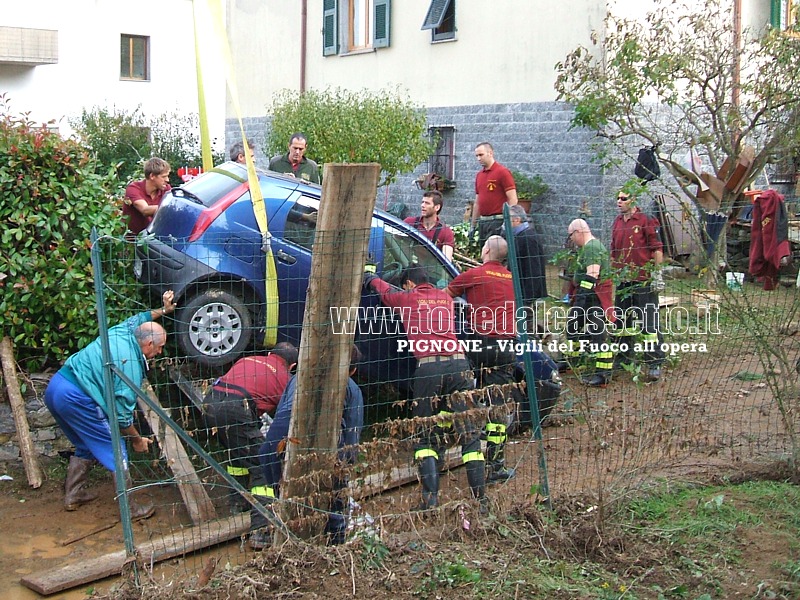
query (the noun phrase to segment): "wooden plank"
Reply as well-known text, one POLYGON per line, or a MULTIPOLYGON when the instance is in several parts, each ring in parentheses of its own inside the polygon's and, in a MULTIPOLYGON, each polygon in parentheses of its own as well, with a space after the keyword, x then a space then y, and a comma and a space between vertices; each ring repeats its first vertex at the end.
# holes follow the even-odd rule
MULTIPOLYGON (((157 437, 163 455, 167 464, 172 471, 192 522, 196 524, 216 518, 215 509, 202 483, 197 475, 189 457, 176 433, 170 428, 162 424, 156 413, 140 401, 139 405, 143 411, 151 429, 157 437)), ((142 389, 155 405, 161 406, 158 399, 149 383, 144 380, 142 389)))
POLYGON ((681 300, 679 296, 659 296, 659 308, 661 308, 675 305, 680 304, 681 300))
MULTIPOLYGON (((339 335, 330 324, 330 307, 347 307, 359 305, 380 167, 377 163, 363 164, 329 164, 325 165, 321 202, 317 223, 298 362, 296 395, 289 431, 282 495, 286 498, 300 497, 304 498, 333 491, 329 489, 317 489, 314 482, 298 475, 329 468, 336 455, 354 333, 339 335)), ((284 521, 311 514, 308 507, 294 503, 284 517, 284 521)), ((316 535, 316 531, 297 532, 301 537, 316 535)))
MULTIPOLYGON (((145 542, 136 546, 136 551, 139 563, 145 565, 162 561, 194 551, 234 539, 246 533, 249 529, 249 514, 242 514, 220 520, 203 523, 167 536, 145 542)), ((108 577, 120 574, 127 563, 131 560, 126 555, 125 551, 121 550, 94 558, 63 566, 30 574, 19 580, 22 585, 42 595, 49 595, 108 577)))
POLYGON ((30 486, 34 488, 41 487, 43 480, 42 470, 38 460, 38 456, 32 440, 24 402, 17 377, 16 365, 13 347, 10 337, 4 336, 0 345, 0 357, 2 361, 2 370, 7 392, 15 423, 19 446, 27 479, 30 486))
MULTIPOLYGON (((383 471, 369 475, 350 482, 349 488, 351 496, 356 500, 360 500, 396 488, 412 483, 418 480, 417 466, 412 464, 399 467, 393 467, 389 472, 383 471)), ((445 465, 447 469, 453 469, 463 464, 460 449, 452 448, 446 451, 445 465)))
POLYGON ((198 410, 203 411, 203 400, 204 396, 201 390, 176 367, 169 367, 168 373, 171 379, 198 410))

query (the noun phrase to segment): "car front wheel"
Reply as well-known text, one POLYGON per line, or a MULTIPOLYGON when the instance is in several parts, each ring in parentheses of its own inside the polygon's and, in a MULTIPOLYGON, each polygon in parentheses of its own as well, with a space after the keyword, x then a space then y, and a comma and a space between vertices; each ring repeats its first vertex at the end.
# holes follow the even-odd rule
POLYGON ((252 320, 249 310, 239 298, 221 289, 209 289, 191 299, 180 311, 178 323, 178 340, 182 349, 188 357, 203 365, 213 367, 226 365, 237 359, 249 345, 252 335, 252 320))

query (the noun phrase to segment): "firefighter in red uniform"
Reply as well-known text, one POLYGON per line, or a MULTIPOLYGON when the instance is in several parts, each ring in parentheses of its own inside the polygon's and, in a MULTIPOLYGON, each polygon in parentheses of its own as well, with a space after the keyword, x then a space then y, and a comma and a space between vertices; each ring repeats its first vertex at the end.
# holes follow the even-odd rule
POLYGON ((660 347, 662 340, 659 330, 659 292, 665 289, 661 269, 663 254, 657 221, 644 213, 636 206, 636 198, 621 190, 617 198, 619 214, 613 223, 610 249, 612 268, 620 277, 615 296, 615 304, 625 326, 619 339, 620 347, 624 343, 629 350, 617 360, 631 362, 633 355, 633 349, 636 342, 644 343, 644 357, 647 368, 645 375, 648 380, 655 381, 661 378, 661 369, 665 356, 660 347))
MULTIPOLYGON (((477 370, 479 387, 513 384, 515 360, 513 345, 515 338, 515 306, 512 274, 502 263, 508 252, 508 242, 501 236, 493 235, 486 240, 481 253, 482 265, 468 270, 457 276, 448 286, 447 291, 452 297, 464 295, 471 310, 471 327, 482 348, 472 356, 473 365, 477 370), (507 340, 509 344, 503 345, 502 340, 507 340)), ((485 435, 487 442, 488 483, 504 481, 514 476, 514 470, 505 467, 504 453, 507 424, 505 420, 493 419, 490 413, 490 419, 486 426, 485 435)), ((488 393, 493 406, 504 405, 507 399, 506 395, 495 388, 488 393)))
MULTIPOLYGON (((225 470, 264 505, 266 500, 264 475, 260 465, 258 452, 264 441, 261 417, 265 413, 272 416, 291 375, 291 370, 297 364, 298 350, 289 342, 281 342, 274 347, 267 356, 250 356, 239 359, 223 376, 216 380, 204 399, 205 417, 209 428, 215 428, 219 441, 228 451, 229 461, 225 470)), ((236 513, 246 510, 250 505, 235 491, 230 498, 231 512, 236 513)), ((251 532, 266 526, 265 518, 256 510, 251 508, 251 532)))
MULTIPOLYGON (((462 412, 468 409, 465 401, 456 393, 474 389, 473 377, 468 359, 460 350, 455 331, 454 302, 447 292, 438 289, 429 283, 424 267, 414 265, 406 269, 402 274, 403 291, 396 289, 373 274, 365 274, 364 285, 378 293, 383 304, 391 308, 401 317, 417 366, 414 377, 414 393, 416 400, 413 410, 414 417, 430 417, 443 411, 462 412)), ((416 437, 414 457, 418 464, 422 490, 421 511, 438 506, 439 477, 436 436, 433 429, 426 429, 416 437)), ((480 431, 467 421, 453 424, 461 442, 462 459, 466 466, 468 482, 473 495, 485 510, 485 486, 484 457, 481 451, 480 431)))

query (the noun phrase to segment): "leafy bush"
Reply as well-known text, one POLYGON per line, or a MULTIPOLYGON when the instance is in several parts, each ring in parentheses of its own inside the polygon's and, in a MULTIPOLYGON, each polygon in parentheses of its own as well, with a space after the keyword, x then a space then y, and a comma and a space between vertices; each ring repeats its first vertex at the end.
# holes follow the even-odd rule
POLYGON ((385 178, 382 184, 391 183, 398 174, 411 172, 431 154, 432 148, 428 135, 425 111, 396 92, 385 90, 374 92, 365 91, 355 92, 338 89, 332 90, 299 92, 284 90, 276 95, 271 109, 272 121, 268 136, 268 155, 285 153, 291 134, 301 131, 308 139, 308 157, 319 163, 345 163, 376 162, 381 165, 385 178))
MULTIPOLYGON (((174 187, 182 183, 177 174, 178 167, 187 166, 194 167, 202 165, 198 114, 165 113, 148 119, 141 111, 140 107, 131 112, 95 107, 89 110, 84 109, 79 117, 71 121, 72 126, 95 157, 97 172, 107 172, 111 167, 117 170, 120 188, 125 186, 131 180, 143 178, 143 163, 152 156, 157 156, 167 161, 171 166, 170 182, 174 187)), ((212 152, 215 163, 224 161, 223 152, 212 152)))
POLYGON ((530 177, 519 171, 513 170, 512 173, 515 183, 518 199, 523 200, 531 200, 545 193, 549 190, 549 186, 544 182, 540 175, 536 175, 530 177))
POLYGON ((95 302, 90 251, 90 232, 95 226, 100 234, 123 235, 124 225, 117 203, 110 196, 114 181, 111 173, 97 173, 94 162, 83 147, 21 117, 11 115, 9 102, 4 94, 0 98, 0 222, 4 223, 0 237, 0 325, 3 334, 11 337, 15 343, 18 360, 53 358, 61 359, 84 345, 97 335, 97 325, 92 308, 95 302))
POLYGON ((481 262, 481 248, 478 243, 477 236, 474 236, 470 239, 468 235, 470 228, 470 223, 461 223, 451 227, 454 234, 455 251, 460 254, 474 261, 481 262))

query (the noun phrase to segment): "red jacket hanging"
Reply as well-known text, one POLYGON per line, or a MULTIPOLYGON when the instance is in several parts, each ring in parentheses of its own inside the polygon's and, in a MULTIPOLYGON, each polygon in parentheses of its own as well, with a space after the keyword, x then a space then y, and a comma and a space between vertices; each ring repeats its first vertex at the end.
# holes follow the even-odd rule
POLYGON ((774 190, 770 189, 759 195, 754 202, 749 260, 749 272, 755 277, 763 278, 763 290, 772 290, 776 288, 778 283, 778 274, 782 259, 791 254, 790 245, 788 239, 788 218, 783 196, 774 190))

